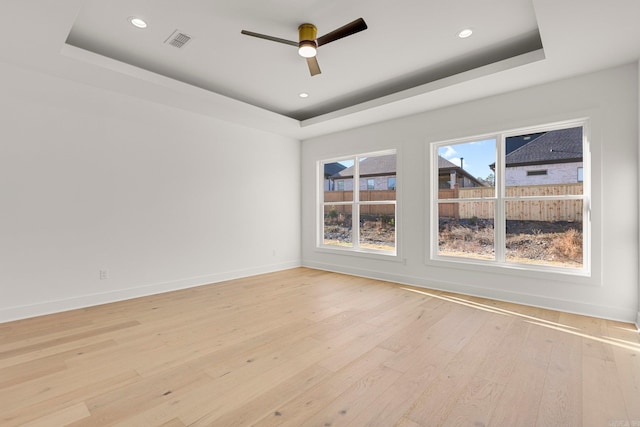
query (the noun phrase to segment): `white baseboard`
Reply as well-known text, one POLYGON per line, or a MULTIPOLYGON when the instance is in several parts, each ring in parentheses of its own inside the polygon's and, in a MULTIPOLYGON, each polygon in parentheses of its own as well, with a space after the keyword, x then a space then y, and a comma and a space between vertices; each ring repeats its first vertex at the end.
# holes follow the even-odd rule
MULTIPOLYGON (((616 307, 597 305, 548 297, 508 291, 497 289, 483 288, 461 283, 445 281, 433 281, 426 278, 407 275, 401 275, 378 271, 368 270, 329 264, 303 261, 303 266, 323 270, 380 280, 437 290, 445 291, 486 298, 577 314, 631 323, 636 316, 635 310, 616 307)), ((640 313, 638 313, 637 326, 640 322, 640 313)))
POLYGON ((297 261, 289 262, 258 267, 249 269, 232 271, 188 278, 175 281, 165 282, 118 290, 104 293, 83 295, 76 297, 21 306, 0 309, 0 323, 66 311, 104 304, 194 287, 230 280, 300 267, 301 263, 297 261))
POLYGON ((213 274, 125 289, 105 293, 84 295, 77 297, 22 306, 0 309, 0 323, 98 305, 204 285, 304 266, 306 267, 410 285, 488 298, 556 310, 626 322, 633 322, 634 316, 636 326, 640 331, 640 312, 635 313, 631 310, 626 311, 619 308, 588 304, 552 298, 493 289, 481 288, 453 282, 433 281, 420 277, 401 275, 314 262, 302 263, 293 261, 290 262, 247 269, 213 274))

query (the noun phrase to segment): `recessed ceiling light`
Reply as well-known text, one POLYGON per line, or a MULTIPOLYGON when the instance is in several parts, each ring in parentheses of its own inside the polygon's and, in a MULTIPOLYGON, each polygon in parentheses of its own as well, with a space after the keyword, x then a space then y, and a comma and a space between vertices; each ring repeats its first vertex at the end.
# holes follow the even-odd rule
POLYGON ((299 94, 299 97, 302 98, 308 98, 309 96, 309 94, 305 92, 303 92, 299 94))
POLYGON ((470 29, 463 29, 458 33, 458 37, 462 38, 466 38, 470 37, 473 33, 474 32, 470 29))
POLYGON ((129 17, 128 20, 131 24, 138 28, 145 28, 147 27, 147 23, 143 19, 136 17, 129 17))

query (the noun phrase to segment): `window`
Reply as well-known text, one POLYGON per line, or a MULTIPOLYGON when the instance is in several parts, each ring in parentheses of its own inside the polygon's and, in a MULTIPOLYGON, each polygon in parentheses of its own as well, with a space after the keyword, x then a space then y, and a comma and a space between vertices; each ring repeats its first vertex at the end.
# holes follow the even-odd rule
POLYGON ((340 164, 340 169, 331 176, 337 183, 344 182, 343 188, 338 185, 338 191, 322 191, 319 204, 318 247, 329 249, 396 255, 396 152, 392 150, 323 161, 319 162, 320 178, 327 175, 330 165, 340 164), (383 182, 393 180, 393 188, 377 189, 375 185, 377 178, 383 182), (353 182, 361 184, 354 188, 353 182))
POLYGON ((508 131, 478 138, 433 143, 431 152, 433 169, 432 182, 432 234, 431 259, 436 260, 518 267, 526 269, 589 274, 588 219, 589 195, 588 176, 588 139, 586 133, 586 122, 580 121, 527 130, 508 131))
POLYGON ((396 178, 394 177, 389 177, 387 181, 387 189, 390 190, 395 190, 396 188, 396 178))
POLYGON ((337 191, 344 191, 344 181, 337 181, 337 191))

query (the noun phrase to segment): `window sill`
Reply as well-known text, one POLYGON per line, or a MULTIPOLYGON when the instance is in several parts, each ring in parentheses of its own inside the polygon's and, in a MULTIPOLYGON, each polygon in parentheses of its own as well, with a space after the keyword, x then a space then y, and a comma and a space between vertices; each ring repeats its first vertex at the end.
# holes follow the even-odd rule
POLYGON ((393 253, 381 251, 367 250, 358 250, 347 248, 334 247, 320 246, 316 246, 315 250, 317 253, 352 256, 360 258, 365 258, 393 262, 402 262, 402 259, 398 255, 397 251, 393 253))
POLYGON ((443 268, 465 270, 486 273, 508 275, 519 277, 535 278, 541 280, 561 281, 588 286, 601 286, 593 272, 582 269, 573 270, 548 266, 543 266, 535 265, 535 268, 525 264, 512 264, 500 263, 496 261, 476 261, 469 259, 462 259, 451 257, 439 257, 435 258, 426 258, 425 265, 434 267, 443 268))

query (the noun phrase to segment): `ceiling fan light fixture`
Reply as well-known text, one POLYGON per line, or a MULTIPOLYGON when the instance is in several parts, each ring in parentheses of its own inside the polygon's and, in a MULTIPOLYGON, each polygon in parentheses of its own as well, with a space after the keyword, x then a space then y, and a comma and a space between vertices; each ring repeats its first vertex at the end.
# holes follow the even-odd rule
POLYGON ((299 47, 298 51, 299 55, 305 58, 309 58, 317 56, 316 55, 316 43, 313 41, 304 40, 306 41, 303 41, 299 42, 299 47))
POLYGON ((299 55, 305 58, 311 58, 316 56, 316 52, 317 46, 316 42, 317 34, 317 28, 313 24, 307 23, 303 23, 298 27, 299 35, 299 40, 298 51, 299 55))

